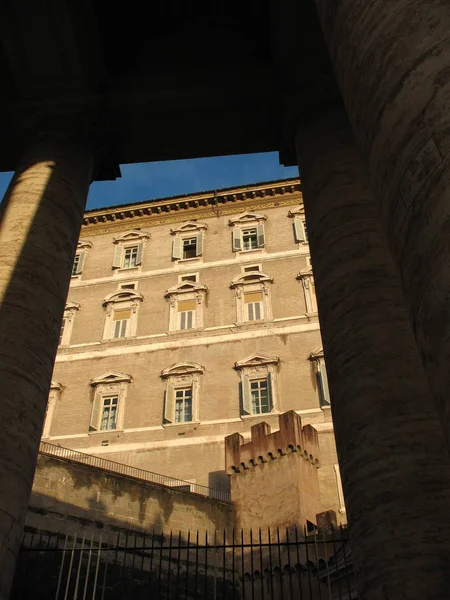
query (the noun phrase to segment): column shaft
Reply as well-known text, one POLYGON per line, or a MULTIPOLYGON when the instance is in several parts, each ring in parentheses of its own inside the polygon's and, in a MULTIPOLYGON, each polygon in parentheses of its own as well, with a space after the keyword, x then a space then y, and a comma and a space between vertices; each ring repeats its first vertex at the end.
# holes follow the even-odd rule
POLYGON ((42 140, 31 145, 23 157, 1 205, 0 246, 0 393, 2 413, 2 434, 0 438, 0 599, 7 599, 13 574, 31 489, 65 302, 70 280, 71 269, 92 174, 92 155, 84 146, 58 135, 55 142, 42 140))
POLYGON ((428 388, 399 283, 369 183, 365 167, 354 144, 352 134, 343 112, 336 111, 300 129, 296 140, 324 348, 331 393, 334 425, 352 541, 352 556, 356 569, 360 598, 366 600, 410 598, 445 599, 450 588, 450 571, 441 559, 450 553, 450 520, 448 516, 448 500, 450 493, 450 459, 445 451, 443 436, 428 388))
POLYGON ((368 159, 371 180, 377 195, 393 255, 401 274, 402 285, 409 307, 411 320, 431 389, 440 414, 448 446, 450 442, 450 243, 450 64, 450 5, 444 0, 397 0, 393 3, 388 0, 315 0, 333 65, 357 142, 368 159))

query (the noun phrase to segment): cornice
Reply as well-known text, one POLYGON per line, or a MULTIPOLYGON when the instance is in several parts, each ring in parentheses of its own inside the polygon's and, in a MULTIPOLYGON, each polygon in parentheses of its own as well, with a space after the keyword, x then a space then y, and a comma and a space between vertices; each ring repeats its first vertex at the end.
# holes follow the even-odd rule
POLYGON ((209 192, 121 206, 100 210, 95 210, 85 213, 82 226, 81 237, 92 235, 97 235, 129 229, 181 222, 187 220, 209 218, 271 208, 281 206, 291 206, 302 202, 301 185, 299 179, 291 179, 264 185, 246 186, 223 191, 219 193, 209 192))

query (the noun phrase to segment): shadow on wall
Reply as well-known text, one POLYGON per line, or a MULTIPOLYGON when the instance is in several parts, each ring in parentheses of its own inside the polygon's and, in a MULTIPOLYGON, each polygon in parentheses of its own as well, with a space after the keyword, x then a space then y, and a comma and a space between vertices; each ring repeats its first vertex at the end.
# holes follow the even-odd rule
POLYGON ((230 491, 230 477, 226 474, 225 470, 220 470, 218 471, 209 472, 208 477, 208 487, 214 489, 220 490, 229 493, 230 491))

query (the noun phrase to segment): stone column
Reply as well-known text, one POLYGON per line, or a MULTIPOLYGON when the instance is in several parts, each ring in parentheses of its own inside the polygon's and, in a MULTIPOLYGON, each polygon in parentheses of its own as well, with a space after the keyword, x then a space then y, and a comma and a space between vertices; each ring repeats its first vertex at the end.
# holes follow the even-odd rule
POLYGON ((448 513, 450 493, 450 463, 435 408, 432 403, 398 279, 369 184, 365 166, 357 151, 343 111, 337 110, 299 129, 296 140, 324 348, 331 394, 336 439, 352 541, 352 556, 356 569, 360 598, 366 600, 410 598, 445 599, 450 588, 450 571, 443 557, 450 556, 450 519, 448 513))
POLYGON ((450 142, 450 5, 445 0, 339 0, 315 0, 335 72, 358 145, 368 158, 371 181, 376 192, 392 252, 399 269, 414 331, 425 367, 429 384, 440 414, 447 442, 450 447, 450 142))
POLYGON ((0 398, 2 431, 0 437, 0 600, 8 599, 30 494, 65 302, 69 285, 72 265, 93 169, 93 155, 76 131, 83 128, 73 124, 67 130, 64 123, 53 124, 44 135, 36 135, 25 151, 1 205, 0 246, 0 398))

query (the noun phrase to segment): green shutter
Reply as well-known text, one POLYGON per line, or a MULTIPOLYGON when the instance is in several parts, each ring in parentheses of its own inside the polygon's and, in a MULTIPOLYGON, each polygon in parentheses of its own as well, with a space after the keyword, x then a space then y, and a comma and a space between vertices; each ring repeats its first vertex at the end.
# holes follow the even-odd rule
POLYGON ((305 233, 303 222, 299 219, 294 219, 293 223, 295 235, 295 238, 298 243, 300 243, 304 242, 306 238, 305 233))
POLYGON ((263 224, 259 224, 257 228, 257 240, 258 246, 259 248, 264 247, 265 243, 264 229, 264 225, 263 224))
POLYGON ((242 248, 242 232, 240 228, 238 227, 234 227, 232 231, 232 250, 235 252, 240 251, 242 248))
POLYGON ((77 275, 82 273, 84 264, 85 256, 85 251, 81 251, 78 253, 79 259, 78 261, 76 273, 77 275))
POLYGON ((267 382, 268 395, 268 399, 269 411, 272 411, 274 407, 273 404, 273 375, 272 373, 268 373, 267 382))
POLYGON ((246 414, 252 414, 252 403, 250 383, 249 377, 243 374, 242 379, 242 392, 243 412, 246 414))
POLYGON ((172 251, 172 258, 175 260, 182 259, 183 256, 182 251, 182 239, 178 237, 173 238, 172 251))
POLYGON ((143 245, 143 243, 139 243, 137 247, 136 265, 141 265, 142 263, 143 245))
POLYGON ((112 268, 119 268, 121 267, 122 255, 122 247, 120 244, 116 244, 114 251, 114 254, 112 268))
POLYGON ((330 405, 330 397, 328 381, 327 372, 325 363, 324 359, 319 359, 320 375, 322 390, 322 396, 324 405, 330 405))
POLYGON ((173 386, 168 382, 165 397, 164 418, 166 422, 172 423, 174 419, 175 409, 175 391, 173 386))
POLYGON ((100 414, 102 406, 102 398, 99 393, 95 392, 93 404, 92 409, 90 424, 90 430, 98 431, 100 426, 100 414))
POLYGON ((201 231, 196 237, 196 256, 201 256, 203 252, 203 234, 201 231))

